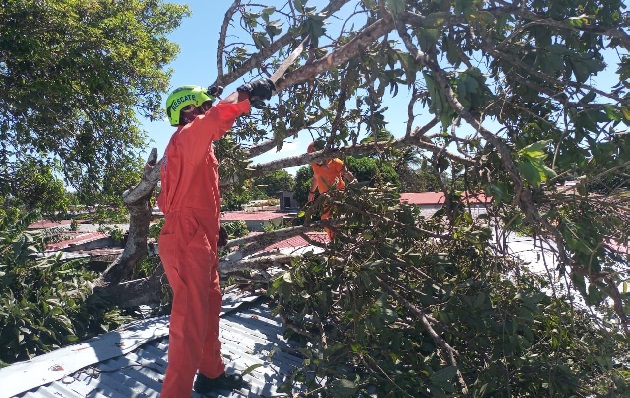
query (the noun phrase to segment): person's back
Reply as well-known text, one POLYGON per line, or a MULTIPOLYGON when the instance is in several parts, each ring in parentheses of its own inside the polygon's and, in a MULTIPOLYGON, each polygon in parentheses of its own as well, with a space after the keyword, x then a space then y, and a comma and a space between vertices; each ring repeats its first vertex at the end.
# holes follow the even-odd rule
POLYGON ((177 127, 167 146, 161 169, 161 191, 158 197, 158 206, 166 216, 158 242, 160 258, 173 293, 173 298, 169 329, 168 365, 161 392, 163 398, 189 397, 193 389, 202 395, 217 389, 232 389, 240 387, 243 382, 241 375, 225 373, 219 337, 219 319, 221 308, 221 292, 218 271, 218 250, 220 202, 218 167, 211 141, 218 139, 231 127, 238 116, 249 113, 250 101, 270 99, 274 88, 273 82, 264 79, 240 87, 237 91, 213 106, 213 94, 197 86, 183 86, 173 92, 167 100, 167 114, 172 125, 177 127))
POLYGON ((218 164, 213 150, 212 141, 219 139, 231 126, 235 118, 241 114, 249 112, 249 106, 247 102, 242 101, 235 104, 218 104, 209 109, 205 114, 195 117, 195 119, 183 126, 179 126, 171 138, 165 150, 165 160, 162 165, 161 176, 161 192, 158 198, 158 207, 166 214, 172 209, 189 208, 205 210, 214 210, 220 208, 220 198, 218 182, 218 164))
MULTIPOLYGON (((353 175, 345 166, 343 160, 336 158, 310 163, 313 171, 313 179, 308 198, 309 202, 314 200, 315 190, 319 191, 320 194, 328 192, 331 189, 343 190, 346 186, 345 180, 352 182, 356 181, 353 175)), ((307 152, 310 153, 323 149, 323 143, 315 141, 307 147, 307 152)), ((325 205, 323 214, 321 216, 321 220, 328 220, 332 215, 332 206, 325 205)), ((331 241, 334 240, 335 234, 329 227, 324 227, 331 241)))
POLYGON ((311 165, 316 182, 318 191, 321 193, 327 192, 329 188, 334 187, 339 190, 345 189, 345 183, 342 177, 342 172, 344 168, 344 164, 342 160, 337 158, 334 158, 321 163, 312 163, 311 165))

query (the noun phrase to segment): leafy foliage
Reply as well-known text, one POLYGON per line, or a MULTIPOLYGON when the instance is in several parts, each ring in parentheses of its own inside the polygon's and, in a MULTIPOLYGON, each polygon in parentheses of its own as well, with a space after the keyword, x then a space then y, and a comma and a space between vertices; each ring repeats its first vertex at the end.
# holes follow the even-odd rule
POLYGON ((226 222, 221 224, 225 229, 231 239, 246 236, 249 232, 246 223, 243 221, 235 221, 231 222, 226 222))
MULTIPOLYGON (((278 311, 284 315, 292 327, 286 330, 287 337, 307 341, 314 346, 303 351, 307 359, 292 379, 307 384, 315 392, 325 391, 328 396, 356 396, 370 394, 401 397, 457 396, 457 370, 469 388, 468 396, 600 396, 622 395, 630 391, 613 364, 613 360, 624 360, 625 339, 622 335, 596 327, 592 314, 570 304, 567 297, 553 297, 546 292, 548 285, 545 279, 525 272, 513 273, 521 267, 517 259, 498 259, 491 247, 491 236, 486 225, 462 217, 449 239, 433 239, 411 227, 409 221, 417 217, 412 207, 398 204, 395 194, 380 196, 353 193, 352 211, 346 211, 334 246, 323 255, 310 255, 294 261, 292 270, 273 282, 273 291, 280 300, 278 311), (322 386, 314 382, 315 376, 335 381, 322 386), (383 218, 366 218, 366 213, 383 214, 383 218)), ((427 219, 415 225, 438 235, 443 230, 435 219, 427 219)))
POLYGON ((283 191, 293 191, 294 182, 293 177, 286 170, 277 170, 262 177, 254 179, 252 183, 253 187, 260 187, 268 198, 275 198, 278 196, 278 192, 283 191))
POLYGON ((303 166, 298 169, 296 173, 295 179, 294 192, 294 198, 297 202, 300 207, 307 203, 313 176, 313 169, 309 166, 303 166))
POLYGON ((28 359, 60 347, 104 332, 128 322, 131 318, 123 315, 118 310, 88 300, 92 288, 91 281, 95 279, 95 274, 84 269, 84 260, 65 261, 60 254, 51 257, 42 255, 46 239, 45 235, 23 232, 22 228, 35 218, 33 214, 24 218, 18 213, 0 215, 0 309, 0 342, 5 348, 0 355, 0 365, 28 359))
POLYGON ((62 181, 54 174, 58 167, 48 164, 40 159, 26 157, 19 163, 8 165, 9 169, 0 178, 0 196, 4 196, 5 200, 1 201, 7 206, 12 206, 25 209, 29 211, 39 211, 50 218, 55 218, 58 211, 65 214, 71 201, 66 193, 62 181))
MULTIPOLYGON (((321 10, 298 0, 286 15, 278 6, 263 21, 287 20, 283 27, 290 37, 296 27, 317 37, 293 73, 289 72, 279 102, 262 112, 259 121, 273 127, 270 136, 280 148, 283 139, 304 130, 341 152, 344 158, 367 155, 392 164, 402 178, 404 187, 428 186, 447 193, 445 206, 431 218, 398 203, 396 191, 386 184, 349 188, 343 193, 334 193, 336 239, 323 255, 296 259, 290 272, 274 282, 273 290, 280 300, 279 312, 292 327, 288 333, 308 343, 303 350, 306 362, 293 378, 310 386, 310 394, 332 396, 621 396, 629 394, 622 375, 627 368, 628 304, 628 258, 624 253, 629 237, 628 178, 630 112, 627 79, 630 75, 627 7, 620 1, 531 0, 517 6, 501 1, 392 1, 330 2, 321 10), (530 237, 550 251, 557 266, 544 276, 528 273, 528 267, 511 254, 506 238, 512 230, 530 237), (482 192, 490 198, 480 218, 473 217, 466 198, 482 192), (417 183, 412 169, 397 162, 410 154, 424 160, 417 183), (359 153, 356 144, 369 141, 371 151, 359 153), (350 3, 356 8, 348 15, 336 8, 350 3), (406 109, 388 109, 405 101, 406 109)), ((307 165, 296 172, 295 198, 304 205, 308 193, 310 169, 307 165)), ((365 181, 379 175, 374 168, 358 178, 365 181)), ((243 45, 240 58, 249 52, 243 45)), ((259 130, 251 139, 261 140, 259 130)))
MULTIPOLYGON (((4 3, 0 16, 0 139, 3 143, 0 153, 1 170, 7 170, 6 180, 0 183, 0 196, 8 197, 9 193, 24 199, 37 184, 22 184, 17 187, 19 173, 28 163, 32 180, 46 177, 53 172, 76 190, 85 203, 102 203, 109 198, 118 198, 137 178, 140 162, 136 153, 145 145, 146 135, 138 127, 136 112, 155 119, 160 113, 160 93, 168 87, 169 72, 164 69, 178 51, 176 46, 164 37, 179 25, 182 17, 188 13, 187 7, 150 0, 133 0, 124 2, 63 0, 52 1, 12 0, 4 3), (105 200, 98 195, 105 194, 105 200)), ((48 206, 59 198, 56 189, 41 190, 40 200, 48 206)))
POLYGON ((365 157, 362 158, 348 157, 345 163, 346 167, 352 172, 359 182, 363 182, 372 187, 375 187, 387 184, 391 184, 398 187, 400 184, 399 176, 390 164, 376 159, 365 157))

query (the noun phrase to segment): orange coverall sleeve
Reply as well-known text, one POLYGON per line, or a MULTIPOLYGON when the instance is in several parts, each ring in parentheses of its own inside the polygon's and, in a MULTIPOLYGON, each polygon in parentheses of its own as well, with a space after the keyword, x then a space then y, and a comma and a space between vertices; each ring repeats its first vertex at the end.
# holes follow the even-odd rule
POLYGON ((182 130, 180 140, 183 144, 183 151, 186 155, 186 161, 193 164, 200 162, 204 160, 211 142, 220 138, 232 127, 237 117, 250 111, 250 104, 249 99, 235 103, 227 104, 217 104, 211 107, 206 113, 195 118, 191 123, 190 128, 182 130))

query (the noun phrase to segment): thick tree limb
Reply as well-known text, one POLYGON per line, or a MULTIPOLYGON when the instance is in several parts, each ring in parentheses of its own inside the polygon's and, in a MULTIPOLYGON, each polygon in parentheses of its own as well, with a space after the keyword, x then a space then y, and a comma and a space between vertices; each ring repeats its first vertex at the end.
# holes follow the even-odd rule
POLYGON ((233 272, 245 270, 262 269, 267 269, 273 267, 278 267, 283 265, 290 264, 293 258, 297 257, 297 255, 289 255, 277 253, 268 255, 246 259, 241 259, 236 261, 224 260, 220 261, 218 270, 221 275, 227 275, 233 272))
POLYGON ((340 65, 357 56, 369 45, 383 35, 395 28, 393 20, 389 15, 384 18, 377 21, 360 32, 349 42, 323 58, 298 68, 293 71, 286 74, 285 77, 278 82, 279 89, 290 86, 305 81, 314 79, 315 77, 332 68, 340 65))
POLYGON ((228 249, 232 247, 243 246, 243 248, 239 250, 239 255, 243 257, 253 254, 276 242, 308 232, 316 229, 315 227, 301 226, 294 227, 289 227, 277 230, 270 231, 245 237, 229 240, 224 248, 228 249))
MULTIPOLYGON (((235 70, 226 74, 222 73, 223 69, 222 60, 223 55, 221 50, 217 52, 217 63, 219 74, 216 80, 212 85, 226 86, 263 64, 264 61, 268 59, 274 54, 298 39, 299 33, 298 29, 289 29, 288 33, 275 40, 270 46, 263 49, 246 60, 235 70)), ((322 15, 332 15, 348 2, 348 0, 332 0, 322 11, 322 15)), ((222 28, 219 43, 221 49, 225 48, 225 41, 227 30, 222 28)), ((281 79, 276 85, 278 91, 292 84, 283 83, 281 79)), ((235 1, 231 8, 232 12, 240 5, 240 1, 235 1)), ((231 17, 227 20, 227 14, 223 24, 227 26, 231 17)))
MULTIPOLYGON (((250 148, 246 151, 248 156, 250 159, 277 148, 277 142, 275 139, 271 139, 265 141, 250 148)), ((287 136, 297 135, 301 130, 318 122, 323 119, 325 115, 322 113, 320 113, 312 120, 307 124, 305 120, 304 123, 296 126, 292 126, 286 133, 287 136)))
POLYGON ((332 150, 323 150, 281 159, 262 164, 251 166, 255 169, 252 173, 253 177, 261 176, 273 171, 285 168, 303 165, 329 158, 349 156, 367 155, 374 152, 375 147, 380 148, 390 147, 395 148, 404 148, 411 145, 427 150, 434 153, 439 153, 443 156, 464 165, 474 166, 476 163, 472 158, 468 158, 451 153, 436 145, 422 139, 424 132, 438 124, 438 120, 434 118, 426 125, 421 128, 417 128, 413 134, 397 140, 355 145, 356 146, 343 147, 332 150))
POLYGON ((219 39, 218 41, 216 65, 217 74, 216 85, 219 82, 223 82, 223 54, 225 47, 225 41, 227 34, 227 30, 230 22, 236 11, 241 4, 241 0, 235 0, 225 13, 223 21, 221 26, 219 39))
POLYGON ((142 305, 155 306, 161 304, 163 287, 166 282, 163 268, 160 264, 155 271, 150 277, 122 282, 114 284, 110 284, 105 287, 95 289, 94 293, 89 300, 102 300, 112 304, 121 308, 134 308, 142 305))
POLYGON ((130 221, 127 242, 122 254, 107 268, 96 282, 96 287, 101 287, 117 284, 129 278, 132 274, 135 267, 147 254, 147 242, 149 227, 152 216, 152 208, 150 201, 156 183, 151 183, 150 178, 156 171, 159 179, 159 168, 155 167, 157 156, 157 150, 153 149, 149 156, 143 177, 139 185, 135 188, 123 195, 123 201, 129 210, 130 216, 130 221))

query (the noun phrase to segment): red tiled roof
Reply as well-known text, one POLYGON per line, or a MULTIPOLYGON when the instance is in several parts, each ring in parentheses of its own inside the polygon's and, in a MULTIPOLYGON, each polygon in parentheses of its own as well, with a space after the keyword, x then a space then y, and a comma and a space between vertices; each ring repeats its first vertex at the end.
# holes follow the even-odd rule
POLYGON ((276 219, 281 218, 287 213, 273 212, 266 212, 262 211, 258 212, 250 212, 234 211, 232 212, 226 212, 222 213, 220 217, 221 221, 263 221, 276 219))
MULTIPOLYGON (((423 205, 438 205, 444 203, 444 194, 441 192, 424 192, 420 193, 400 193, 400 202, 403 203, 423 205)), ((462 198, 469 203, 488 203, 493 199, 490 197, 486 197, 484 193, 474 194, 463 193, 462 198)))
MULTIPOLYGON (((303 237, 298 235, 275 243, 269 246, 262 250, 262 252, 270 251, 275 249, 290 248, 298 248, 307 246, 311 245, 303 237)), ((327 233, 323 232, 311 232, 306 234, 310 239, 316 242, 324 244, 328 243, 329 239, 327 233)))
POLYGON ((404 203, 413 204, 439 204, 443 202, 443 192, 424 192, 420 193, 400 193, 400 202, 404 203))

